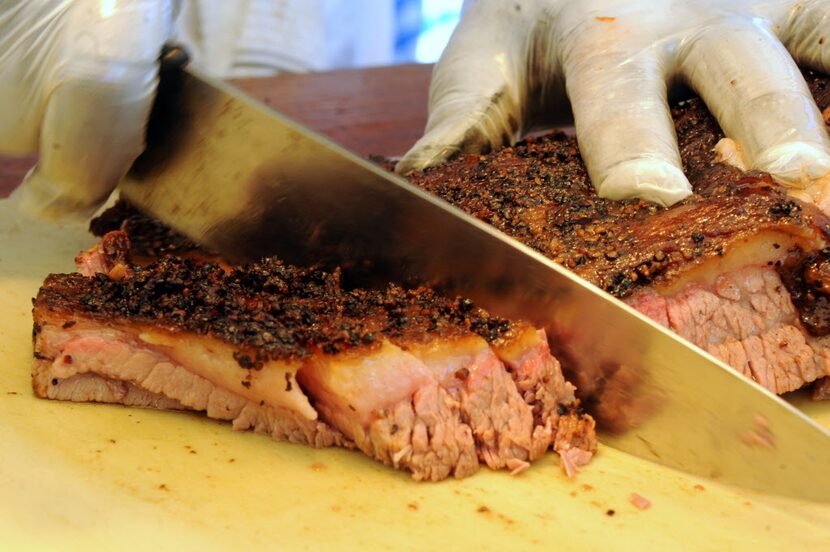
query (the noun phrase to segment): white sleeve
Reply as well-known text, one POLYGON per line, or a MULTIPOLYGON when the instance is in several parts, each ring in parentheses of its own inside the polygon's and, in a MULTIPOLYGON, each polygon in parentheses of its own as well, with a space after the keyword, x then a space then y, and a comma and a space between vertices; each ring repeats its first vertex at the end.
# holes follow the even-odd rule
POLYGON ((222 78, 265 76, 285 72, 303 72, 324 69, 327 65, 325 13, 322 0, 238 0, 231 2, 224 0, 185 0, 178 22, 177 38, 189 51, 194 65, 209 74, 222 78))
POLYGON ((326 26, 325 32, 327 57, 325 69, 387 65, 394 61, 395 47, 395 0, 323 0, 326 26))

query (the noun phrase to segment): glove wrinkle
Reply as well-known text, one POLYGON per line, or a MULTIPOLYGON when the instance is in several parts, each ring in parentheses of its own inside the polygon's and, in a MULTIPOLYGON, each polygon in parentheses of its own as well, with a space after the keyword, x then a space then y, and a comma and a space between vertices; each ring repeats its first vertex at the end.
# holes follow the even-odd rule
POLYGON ((98 0, 11 0, 0 16, 0 152, 18 154, 40 153, 37 166, 27 174, 19 190, 20 205, 31 213, 50 218, 89 213, 105 200, 144 146, 144 128, 157 86, 158 56, 162 45, 171 35, 175 3, 169 0, 122 0, 105 4, 98 0))

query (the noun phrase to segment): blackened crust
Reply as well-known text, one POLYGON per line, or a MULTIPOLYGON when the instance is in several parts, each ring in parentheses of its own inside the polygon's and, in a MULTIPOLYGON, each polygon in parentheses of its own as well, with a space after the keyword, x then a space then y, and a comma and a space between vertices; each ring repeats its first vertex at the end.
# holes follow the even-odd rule
MULTIPOLYGON (((764 173, 745 173, 733 167, 716 161, 713 149, 724 134, 701 100, 692 98, 673 107, 672 112, 684 169, 696 194, 668 210, 641 200, 611 201, 596 197, 574 138, 558 133, 531 139, 486 155, 465 155, 441 166, 410 176, 411 181, 525 243, 617 297, 625 297, 645 286, 671 284, 695 267, 741 246, 746 238, 769 230, 794 237, 794 241, 808 243, 807 254, 818 243, 827 246, 830 220, 814 206, 793 199, 764 173)), ((122 202, 93 223, 93 232, 124 226, 129 233, 135 253, 152 255, 194 246, 163 225, 141 214, 122 202)), ((824 110, 830 106, 830 79, 809 70, 804 74, 819 107, 824 110)))
POLYGON ((819 336, 830 334, 830 248, 804 256, 792 258, 777 268, 783 282, 789 292, 794 305, 799 313, 799 318, 803 325, 812 335, 819 336))
POLYGON ((238 347, 237 361, 245 368, 258 368, 267 360, 301 358, 319 351, 330 354, 374 346, 384 337, 402 344, 477 334, 490 341, 505 337, 513 326, 510 322, 490 316, 467 300, 443 298, 426 289, 406 290, 392 285, 381 291, 345 290, 340 286, 339 273, 289 267, 272 258, 228 272, 216 264, 170 257, 143 267, 135 267, 132 275, 117 282, 101 274, 90 278, 77 274, 56 274, 48 276, 35 301, 35 308, 108 322, 142 322, 173 331, 186 331, 219 339, 238 347))

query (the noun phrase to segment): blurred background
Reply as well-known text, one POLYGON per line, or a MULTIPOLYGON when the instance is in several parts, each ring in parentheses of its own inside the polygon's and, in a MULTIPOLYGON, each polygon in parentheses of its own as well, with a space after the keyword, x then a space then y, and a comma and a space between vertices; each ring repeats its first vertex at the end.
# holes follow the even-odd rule
POLYGON ((325 14, 325 33, 326 62, 317 65, 317 70, 323 70, 411 63, 433 63, 438 60, 460 18, 463 0, 322 0, 321 4, 325 14))
MULTIPOLYGON (((418 66, 356 75, 332 74, 307 75, 308 72, 417 63, 434 63, 439 58, 460 18, 463 0, 282 0, 282 9, 268 9, 280 4, 271 0, 246 0, 253 24, 244 31, 229 35, 214 31, 213 39, 204 41, 202 53, 205 61, 217 61, 216 73, 228 77, 266 76, 281 72, 307 74, 274 79, 249 79, 238 84, 248 93, 361 154, 401 155, 420 137, 426 121, 426 102, 430 68, 418 66), (226 41, 241 43, 240 68, 236 72, 221 51, 233 50, 226 41), (309 26, 293 26, 298 20, 309 26)), ((235 0, 189 0, 194 28, 208 32, 239 11, 235 0)), ((36 159, 34 155, 13 158, 0 155, 0 200, 16 187, 36 159)))
POLYGON ((394 61, 398 63, 416 62, 421 63, 433 63, 438 59, 459 20, 463 0, 395 0, 395 28, 394 61))
POLYGON ((210 75, 227 78, 269 76, 279 73, 300 73, 350 68, 360 68, 408 63, 433 63, 439 58, 460 18, 464 0, 233 0, 185 0, 177 21, 177 39, 191 52, 191 62, 210 75))

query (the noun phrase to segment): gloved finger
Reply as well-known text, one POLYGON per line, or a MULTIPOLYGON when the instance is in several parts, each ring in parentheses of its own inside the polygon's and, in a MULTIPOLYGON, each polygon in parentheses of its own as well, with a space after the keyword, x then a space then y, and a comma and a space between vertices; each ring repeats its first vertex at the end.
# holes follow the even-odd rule
POLYGON ((780 38, 796 61, 800 64, 822 71, 830 71, 830 0, 807 0, 798 3, 789 13, 786 21, 781 25, 780 38))
POLYGON ((641 49, 635 45, 622 49, 617 34, 624 34, 625 21, 619 25, 607 25, 597 33, 583 31, 564 54, 566 85, 573 110, 577 136, 583 158, 598 194, 611 199, 638 197, 669 207, 691 194, 691 186, 682 171, 673 123, 667 105, 664 63, 658 50, 649 48, 641 49))
POLYGON ((40 125, 45 107, 45 97, 49 94, 45 82, 47 78, 46 70, 54 57, 58 33, 55 28, 61 27, 70 4, 65 0, 44 0, 40 2, 28 2, 24 0, 18 0, 0 8, 0 152, 9 155, 28 155, 36 152, 40 125))
POLYGON ((172 32, 172 7, 171 3, 154 0, 130 0, 119 2, 76 2, 71 4, 60 42, 60 59, 51 73, 50 93, 40 128, 40 161, 27 176, 21 188, 21 208, 31 213, 53 217, 74 213, 88 213, 103 202, 143 148, 145 127, 157 85, 158 57, 162 45, 172 32))
POLYGON ((750 21, 737 18, 719 25, 707 27, 682 43, 678 52, 681 73, 701 96, 727 135, 739 144, 750 167, 768 172, 783 183, 799 186, 830 171, 830 145, 821 116, 799 70, 785 48, 769 30, 750 21))
POLYGON ((521 10, 517 11, 512 3, 483 3, 473 5, 460 23, 434 71, 430 86, 429 116, 425 133, 396 166, 396 171, 405 174, 442 163, 459 152, 481 153, 512 141, 520 134, 524 114, 527 35, 528 20, 521 10))
POLYGON ((104 83, 95 80, 67 79, 53 92, 47 106, 40 137, 40 158, 36 167, 27 175, 21 189, 24 194, 21 205, 26 211, 56 218, 70 213, 87 214, 105 200, 132 162, 143 150, 144 127, 152 102, 153 80, 145 78, 141 80, 104 83))

